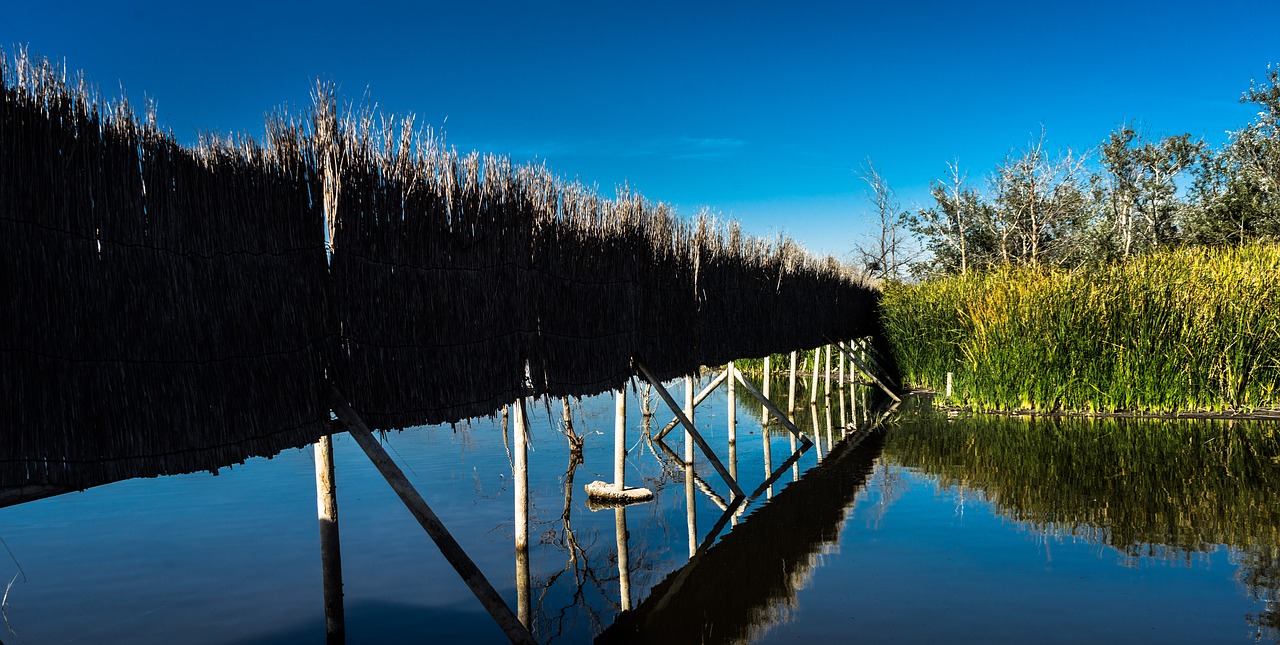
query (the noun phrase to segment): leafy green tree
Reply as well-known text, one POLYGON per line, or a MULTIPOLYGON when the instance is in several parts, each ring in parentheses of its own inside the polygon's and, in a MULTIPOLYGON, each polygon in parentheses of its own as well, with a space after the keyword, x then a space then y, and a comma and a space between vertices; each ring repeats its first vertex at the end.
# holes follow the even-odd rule
POLYGON ((1100 208, 1099 217, 1103 227, 1103 238, 1109 241, 1100 251, 1109 251, 1122 259, 1177 242, 1179 235, 1177 222, 1182 215, 1185 205, 1178 197, 1177 179, 1201 159, 1205 146, 1201 141, 1193 141, 1188 133, 1166 137, 1154 142, 1145 140, 1132 125, 1126 124, 1112 133, 1100 149, 1101 173, 1095 179, 1095 199, 1100 208))
POLYGON ((1280 68, 1271 68, 1264 82, 1252 82, 1250 89, 1240 98, 1242 103, 1256 103, 1260 109, 1254 120, 1241 130, 1233 133, 1223 151, 1206 157, 1192 189, 1195 206, 1189 213, 1185 224, 1188 240, 1194 243, 1218 245, 1230 244, 1237 245, 1258 238, 1280 240, 1280 68))
POLYGON ((1038 140, 997 168, 990 182, 994 216, 988 223, 1002 264, 1067 264, 1076 259, 1077 236, 1086 217, 1086 194, 1083 188, 1083 168, 1085 157, 1076 155, 1069 151, 1053 159, 1045 149, 1045 135, 1043 130, 1038 140))
POLYGON ((991 264, 994 247, 987 224, 993 217, 992 209, 981 194, 966 184, 967 175, 960 171, 958 162, 949 163, 947 180, 936 180, 931 184, 930 192, 935 204, 928 208, 919 208, 905 216, 906 227, 915 234, 929 254, 926 260, 913 265, 912 274, 924 278, 936 275, 966 274, 972 270, 985 268, 991 264))

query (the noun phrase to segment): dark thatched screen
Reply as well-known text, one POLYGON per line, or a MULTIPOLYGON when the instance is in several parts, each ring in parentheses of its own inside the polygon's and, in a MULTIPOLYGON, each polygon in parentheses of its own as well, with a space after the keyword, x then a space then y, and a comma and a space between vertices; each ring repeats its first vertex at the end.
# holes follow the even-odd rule
POLYGON ((635 350, 637 330, 639 252, 643 250, 639 200, 604 201, 576 185, 556 191, 553 184, 547 192, 553 197, 537 201, 541 217, 534 234, 532 254, 536 334, 531 338, 532 348, 530 366, 534 394, 581 397, 620 387, 631 375, 630 361, 635 350), (559 212, 554 211, 556 194, 559 198, 559 212))
POLYGON ((142 124, 124 104, 108 108, 84 85, 66 85, 62 71, 22 55, 0 64, 0 293, 9 314, 0 318, 0 424, 0 486, 54 484, 80 487, 122 478, 212 469, 312 442, 326 431, 325 391, 333 384, 373 428, 390 429, 483 416, 520 396, 586 396, 625 385, 636 358, 664 380, 736 359, 811 347, 874 332, 875 290, 834 260, 817 260, 784 238, 770 244, 702 216, 692 223, 624 188, 611 200, 536 166, 515 166, 505 157, 461 156, 410 125, 377 128, 372 114, 338 117, 332 94, 319 93, 310 132, 280 117, 268 121, 268 147, 237 139, 182 147, 149 120, 142 124))
POLYGON ((308 168, 299 155, 270 157, 252 144, 184 149, 153 127, 140 124, 124 104, 110 111, 85 89, 65 86, 57 69, 19 57, 16 68, 5 66, 0 111, 0 297, 7 311, 0 321, 0 425, 0 486, 43 484, 82 486, 119 479, 215 468, 313 441, 321 434, 326 411, 319 399, 323 375, 316 346, 325 337, 323 220, 309 202, 308 168))
POLYGON ((372 149, 363 133, 348 133, 345 143, 348 162, 342 176, 331 274, 342 327, 342 343, 333 359, 333 380, 371 427, 390 428, 445 422, 489 414, 524 393, 527 336, 533 328, 529 276, 531 212, 521 205, 508 164, 482 163, 475 155, 463 159, 434 145, 424 148, 432 154, 413 157, 372 149))

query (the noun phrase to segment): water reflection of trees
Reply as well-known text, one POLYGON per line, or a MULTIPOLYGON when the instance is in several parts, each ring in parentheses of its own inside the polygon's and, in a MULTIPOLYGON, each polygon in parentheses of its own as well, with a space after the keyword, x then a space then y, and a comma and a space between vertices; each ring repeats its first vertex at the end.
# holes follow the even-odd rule
POLYGON ((1262 638, 1280 638, 1280 506, 1274 502, 1280 482, 1280 427, 1269 421, 1218 420, 1057 419, 1053 418, 966 417, 953 419, 928 415, 891 431, 884 448, 887 459, 938 478, 943 485, 980 492, 1002 514, 1048 534, 1076 536, 1104 544, 1133 557, 1191 557, 1225 545, 1234 549, 1233 560, 1240 568, 1237 577, 1255 599, 1266 602, 1266 610, 1246 618, 1262 638))
MULTIPOLYGON (((604 628, 603 620, 622 609, 619 596, 619 587, 622 582, 618 567, 618 556, 612 540, 602 540, 599 530, 590 529, 585 534, 574 526, 575 494, 584 494, 575 482, 577 469, 584 464, 583 453, 584 435, 576 430, 569 403, 563 405, 561 427, 569 448, 568 462, 561 478, 564 501, 560 515, 549 522, 541 534, 540 545, 563 551, 565 559, 561 569, 533 581, 532 585, 538 592, 533 631, 539 641, 549 643, 566 634, 576 632, 567 623, 585 618, 592 634, 604 628)), ((633 579, 645 584, 657 567, 654 557, 643 545, 631 544, 627 568, 633 579)), ((580 423, 585 417, 579 404, 576 416, 580 423)), ((646 418, 646 435, 649 423, 646 418)))

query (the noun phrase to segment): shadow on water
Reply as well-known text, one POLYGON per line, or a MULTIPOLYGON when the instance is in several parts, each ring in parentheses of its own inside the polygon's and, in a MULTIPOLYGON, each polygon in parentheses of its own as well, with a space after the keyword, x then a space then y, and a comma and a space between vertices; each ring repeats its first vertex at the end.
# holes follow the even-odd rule
POLYGON ((620 613, 613 624, 596 638, 598 643, 657 642, 735 642, 755 636, 786 616, 793 605, 796 589, 802 587, 824 549, 837 543, 846 516, 870 474, 882 447, 883 433, 877 430, 853 435, 833 448, 822 464, 811 469, 800 480, 786 487, 708 550, 699 552, 684 566, 653 587, 647 598, 633 610, 620 613))
MULTIPOLYGON (((422 606, 388 601, 369 601, 350 604, 345 610, 348 630, 347 643, 351 645, 402 642, 411 634, 429 635, 433 642, 502 643, 509 642, 487 614, 480 610, 474 611, 422 606)), ((240 645, 310 645, 326 641, 323 621, 312 620, 260 636, 238 641, 240 645)))
POLYGON ((1045 535, 1074 537, 1113 548, 1129 558, 1156 558, 1188 561, 1227 546, 1238 569, 1236 577, 1254 600, 1263 601, 1265 610, 1245 616, 1257 639, 1280 640, 1280 506, 1275 501, 1275 491, 1280 490, 1280 425, 1270 421, 1216 420, 1021 418, 976 416, 949 417, 922 411, 889 433, 883 449, 886 460, 936 478, 941 485, 980 494, 1001 515, 1045 535))

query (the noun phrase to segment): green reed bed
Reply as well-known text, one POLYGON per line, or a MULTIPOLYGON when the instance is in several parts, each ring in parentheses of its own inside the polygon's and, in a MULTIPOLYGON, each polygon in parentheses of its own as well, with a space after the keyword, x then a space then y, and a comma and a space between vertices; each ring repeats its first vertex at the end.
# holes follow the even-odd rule
POLYGON ((1280 407, 1280 245, 1257 244, 1233 249, 1179 249, 1108 267, 1068 270, 1035 267, 1011 268, 911 285, 886 285, 881 307, 885 332, 907 383, 943 391, 948 371, 954 373, 952 403, 988 409, 1160 412, 1243 410, 1280 407))

